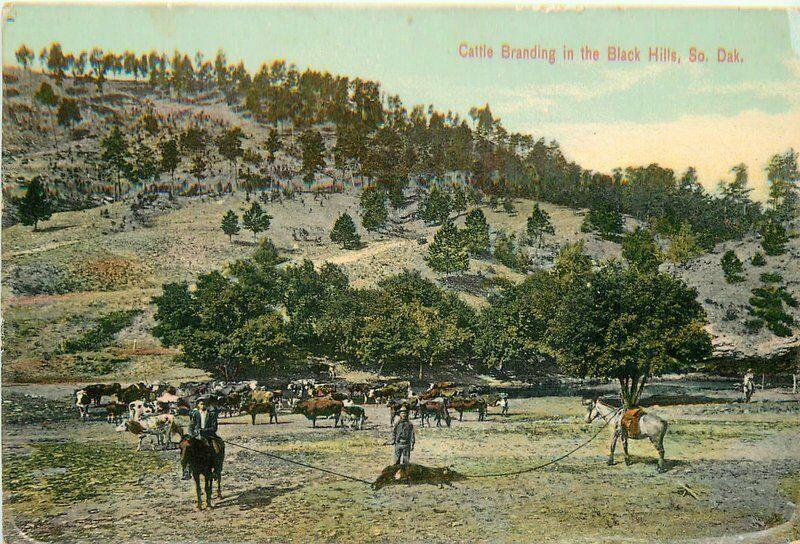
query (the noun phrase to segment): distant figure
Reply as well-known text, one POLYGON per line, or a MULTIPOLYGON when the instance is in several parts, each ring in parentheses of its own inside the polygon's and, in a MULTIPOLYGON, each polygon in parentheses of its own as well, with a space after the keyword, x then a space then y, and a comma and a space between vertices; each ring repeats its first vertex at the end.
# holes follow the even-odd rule
POLYGON ((749 368, 745 374, 743 380, 743 385, 742 385, 746 403, 749 403, 755 391, 755 384, 754 380, 755 376, 752 368, 749 368))
POLYGON ((501 414, 502 416, 506 416, 508 415, 508 411, 509 405, 508 399, 506 396, 502 396, 499 401, 499 405, 501 408, 501 414))
POLYGON ((409 412, 407 408, 402 408, 399 413, 400 419, 393 429, 391 445, 394 445, 394 465, 409 465, 411 452, 414 448, 415 442, 415 436, 413 424, 408 420, 409 412))

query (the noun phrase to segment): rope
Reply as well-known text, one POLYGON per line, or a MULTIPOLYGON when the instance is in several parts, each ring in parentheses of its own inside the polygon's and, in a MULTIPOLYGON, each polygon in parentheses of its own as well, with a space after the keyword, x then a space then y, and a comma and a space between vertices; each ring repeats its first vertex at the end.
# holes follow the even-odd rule
POLYGON ((285 462, 301 466, 326 473, 350 480, 366 484, 372 486, 374 482, 340 473, 328 469, 289 459, 277 455, 266 451, 260 450, 229 441, 224 441, 225 443, 242 449, 247 450, 281 460, 285 462))
MULTIPOLYGON (((571 455, 586 446, 596 438, 622 409, 621 407, 607 419, 604 418, 605 423, 598 429, 598 431, 587 440, 568 452, 560 456, 545 463, 521 470, 501 473, 479 474, 463 474, 468 478, 479 478, 498 477, 516 475, 535 471, 557 463, 571 455)), ((267 451, 257 449, 230 441, 223 440, 226 444, 246 450, 265 455, 292 464, 326 473, 346 479, 366 484, 372 486, 374 482, 360 478, 336 472, 331 470, 286 458, 267 451)))
POLYGON ((557 463, 571 455, 586 446, 596 438, 622 409, 620 408, 607 419, 603 418, 605 422, 598 430, 598 431, 587 440, 568 452, 556 458, 542 464, 532 467, 520 470, 500 473, 480 474, 465 474, 466 477, 471 478, 479 478, 498 477, 516 475, 535 471, 557 463))

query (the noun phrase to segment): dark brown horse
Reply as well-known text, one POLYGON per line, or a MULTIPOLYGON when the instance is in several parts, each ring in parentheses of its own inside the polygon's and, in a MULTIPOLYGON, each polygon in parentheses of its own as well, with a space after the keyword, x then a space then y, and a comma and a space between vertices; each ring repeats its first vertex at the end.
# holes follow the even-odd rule
POLYGON ((218 454, 205 440, 195 438, 185 434, 179 444, 181 453, 181 465, 185 475, 187 466, 195 482, 197 498, 197 510, 202 509, 202 496, 200 484, 200 475, 204 477, 206 500, 207 507, 212 508, 211 500, 214 480, 217 480, 217 497, 221 500, 221 480, 224 457, 224 442, 219 440, 220 450, 218 454))

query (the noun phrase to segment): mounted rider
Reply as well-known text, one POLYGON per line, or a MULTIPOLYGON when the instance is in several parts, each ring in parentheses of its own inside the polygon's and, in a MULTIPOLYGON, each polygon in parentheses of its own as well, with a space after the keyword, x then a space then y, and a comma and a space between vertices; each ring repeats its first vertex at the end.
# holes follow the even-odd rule
MULTIPOLYGON (((224 450, 224 441, 217 435, 218 425, 218 412, 216 408, 210 405, 209 399, 202 397, 197 399, 196 403, 196 407, 189 415, 189 424, 188 431, 189 435, 206 443, 211 449, 214 456, 220 456, 224 450)), ((186 479, 190 476, 186 473, 182 476, 186 479)))

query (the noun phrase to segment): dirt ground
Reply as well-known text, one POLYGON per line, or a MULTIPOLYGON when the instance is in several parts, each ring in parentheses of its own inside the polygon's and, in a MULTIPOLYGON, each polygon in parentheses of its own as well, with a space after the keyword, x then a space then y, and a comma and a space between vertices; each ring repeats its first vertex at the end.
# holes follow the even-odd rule
MULTIPOLYGON (((796 510, 800 481, 800 401, 785 390, 760 391, 751 406, 738 403, 734 392, 705 385, 683 404, 647 408, 670 421, 665 444, 670 468, 664 475, 656 472, 656 456, 648 442, 631 441, 632 466, 624 465, 620 450, 616 466, 605 465, 609 438, 605 429, 595 441, 558 464, 537 471, 509 477, 471 478, 448 485, 393 485, 376 491, 365 484, 318 472, 229 445, 225 463, 222 501, 215 498, 212 510, 195 511, 193 485, 180 479, 177 452, 135 452, 135 439, 99 419, 81 424, 69 404, 69 385, 4 387, 3 396, 4 530, 7 542, 53 541, 64 542, 509 542, 672 542, 699 539, 742 541, 785 542, 800 537, 797 524, 787 523, 796 510)), ((450 467, 466 476, 511 471, 541 463, 573 448, 596 432, 600 423, 586 424, 579 396, 512 399, 508 418, 493 411, 483 423, 471 412, 448 428, 418 428, 412 461, 431 467, 450 467)), ((371 481, 392 461, 387 408, 369 405, 367 427, 361 431, 334 429, 328 420, 315 430, 301 415, 281 414, 278 425, 250 424, 246 417, 222 418, 219 433, 226 440, 371 481)), ((663 400, 676 390, 674 384, 652 388, 663 400)))

